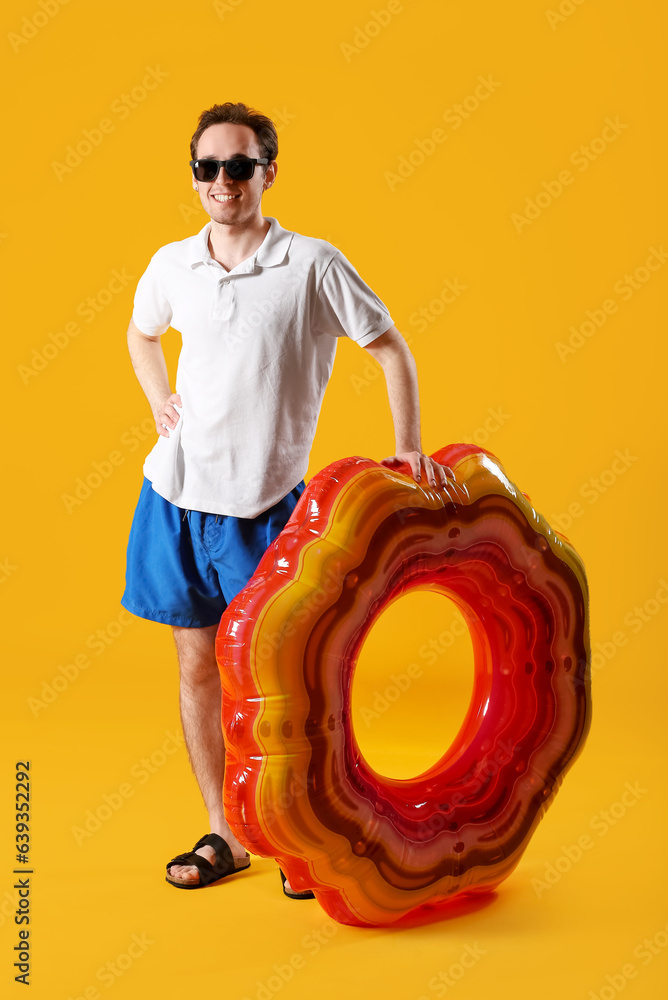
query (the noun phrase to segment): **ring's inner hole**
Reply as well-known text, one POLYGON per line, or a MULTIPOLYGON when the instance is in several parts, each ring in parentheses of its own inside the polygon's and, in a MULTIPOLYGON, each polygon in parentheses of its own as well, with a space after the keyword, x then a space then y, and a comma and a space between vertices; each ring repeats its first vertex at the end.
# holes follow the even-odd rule
POLYGON ((400 597, 379 616, 363 644, 354 673, 351 697, 353 731, 363 756, 375 771, 390 778, 412 778, 422 773, 438 761, 452 743, 463 722, 472 697, 474 668, 472 644, 467 624, 456 604, 444 595, 433 591, 416 590, 400 597))

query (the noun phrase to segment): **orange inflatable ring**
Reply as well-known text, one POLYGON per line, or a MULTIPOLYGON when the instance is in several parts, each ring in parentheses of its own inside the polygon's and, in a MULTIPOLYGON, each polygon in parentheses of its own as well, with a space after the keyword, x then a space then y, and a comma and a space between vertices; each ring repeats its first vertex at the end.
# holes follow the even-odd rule
POLYGON ((344 458, 310 480, 287 526, 265 554, 248 586, 230 603, 219 625, 216 648, 223 687, 223 724, 226 743, 225 811, 234 833, 250 852, 276 858, 296 890, 311 888, 327 913, 339 922, 362 925, 388 925, 418 907, 462 893, 492 890, 515 868, 535 828, 583 744, 590 722, 588 607, 586 577, 580 559, 564 537, 555 533, 508 478, 495 456, 473 445, 450 445, 431 456, 454 472, 445 491, 416 483, 410 475, 362 458, 344 458), (374 772, 361 755, 351 724, 350 697, 356 657, 373 622, 390 603, 413 588, 440 590, 461 608, 470 627, 476 674, 470 707, 455 740, 433 767, 413 779, 391 779, 374 772))

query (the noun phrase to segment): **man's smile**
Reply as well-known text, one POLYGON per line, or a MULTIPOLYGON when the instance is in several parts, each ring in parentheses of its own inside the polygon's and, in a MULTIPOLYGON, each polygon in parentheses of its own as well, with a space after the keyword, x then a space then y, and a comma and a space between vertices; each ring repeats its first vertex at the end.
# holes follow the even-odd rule
POLYGON ((219 202, 225 202, 233 200, 239 197, 240 193, 236 194, 230 194, 232 195, 224 194, 215 194, 211 196, 219 202))

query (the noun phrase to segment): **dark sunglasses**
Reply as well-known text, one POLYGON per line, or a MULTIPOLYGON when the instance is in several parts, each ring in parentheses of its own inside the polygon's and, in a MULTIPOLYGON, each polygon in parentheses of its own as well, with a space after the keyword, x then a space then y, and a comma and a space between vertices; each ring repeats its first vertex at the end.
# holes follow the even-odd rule
POLYGON ((216 179, 222 166, 231 179, 240 181, 252 178, 256 164, 268 164, 269 160, 265 158, 254 158, 240 157, 226 160, 204 159, 193 160, 189 161, 195 179, 202 182, 211 182, 216 179))

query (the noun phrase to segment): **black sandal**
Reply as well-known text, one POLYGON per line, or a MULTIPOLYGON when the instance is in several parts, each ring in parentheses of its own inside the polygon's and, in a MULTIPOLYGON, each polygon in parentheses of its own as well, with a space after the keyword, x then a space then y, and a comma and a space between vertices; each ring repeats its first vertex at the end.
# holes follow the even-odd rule
POLYGON ((178 888, 193 889, 209 886, 230 875, 250 867, 250 855, 246 854, 246 859, 234 859, 228 844, 218 834, 210 833, 199 840, 191 852, 177 856, 170 861, 166 867, 167 872, 166 881, 178 888), (169 868, 173 865, 193 865, 199 870, 199 881, 180 879, 169 874, 169 868), (211 863, 204 857, 195 853, 197 849, 206 845, 213 847, 216 853, 215 863, 211 863))
POLYGON ((281 869, 279 868, 283 888, 283 892, 288 898, 297 899, 311 899, 315 898, 315 894, 310 890, 306 890, 299 892, 297 892, 291 889, 287 890, 285 887, 286 877, 281 869))

